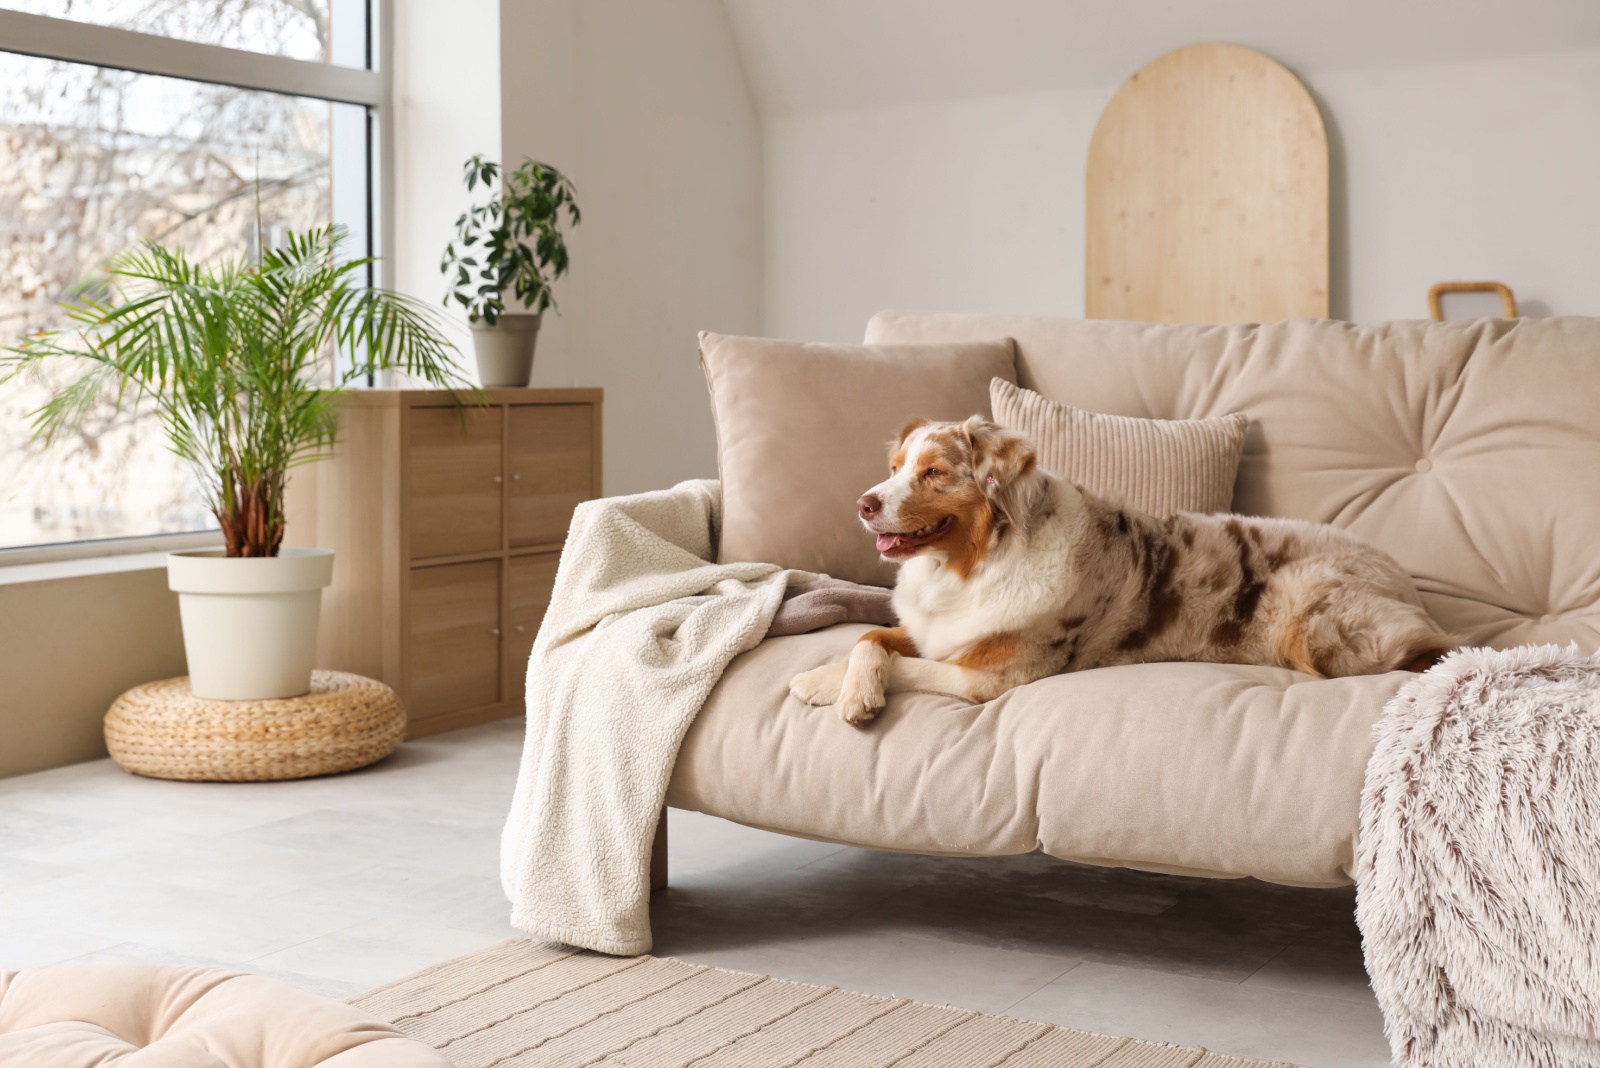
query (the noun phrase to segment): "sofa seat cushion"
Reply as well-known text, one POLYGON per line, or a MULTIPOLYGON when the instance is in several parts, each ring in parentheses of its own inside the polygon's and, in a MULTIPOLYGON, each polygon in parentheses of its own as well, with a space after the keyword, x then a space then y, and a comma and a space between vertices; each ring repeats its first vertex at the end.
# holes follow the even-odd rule
POLYGON ((0 1065, 105 1068, 120 1065, 171 1068, 450 1068, 444 1055, 355 1008, 267 978, 204 968, 115 962, 58 965, 0 973, 0 1065))
POLYGON ((788 680, 799 671, 842 660, 865 626, 843 625, 808 634, 773 638, 733 660, 685 738, 668 793, 669 804, 780 832, 889 850, 930 854, 999 855, 1042 851, 1063 859, 1181 874, 1258 878, 1291 885, 1325 886, 1349 883, 1360 793, 1373 722, 1409 673, 1322 680, 1277 668, 1157 662, 1048 677, 978 707, 941 694, 900 694, 866 731, 847 727, 832 708, 807 706, 787 694, 788 680))

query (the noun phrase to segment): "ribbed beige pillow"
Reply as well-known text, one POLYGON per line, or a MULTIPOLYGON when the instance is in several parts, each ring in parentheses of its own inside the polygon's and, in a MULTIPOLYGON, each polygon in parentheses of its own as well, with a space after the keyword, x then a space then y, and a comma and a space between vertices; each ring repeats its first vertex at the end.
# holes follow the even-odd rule
POLYGON ((1010 339, 942 344, 873 346, 805 343, 704 333, 700 335, 701 361, 708 383, 716 427, 723 505, 718 562, 767 562, 865 584, 892 586, 898 568, 881 559, 856 515, 856 498, 887 476, 889 444, 909 417, 957 420, 987 410, 990 382, 1014 377, 1014 344, 1010 339))
POLYGON ((1185 420, 1146 419, 1089 412, 1061 404, 998 377, 989 384, 994 419, 1003 426, 1026 434, 1034 443, 1041 466, 1092 492, 1157 517, 1180 512, 1229 512, 1249 418, 1240 412, 1216 418, 1185 420))

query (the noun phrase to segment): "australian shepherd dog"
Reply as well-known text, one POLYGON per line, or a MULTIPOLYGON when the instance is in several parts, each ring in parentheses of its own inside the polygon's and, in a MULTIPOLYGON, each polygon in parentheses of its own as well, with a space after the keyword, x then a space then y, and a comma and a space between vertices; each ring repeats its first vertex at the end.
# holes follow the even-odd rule
POLYGON ((1028 440, 977 415, 963 422, 910 421, 892 447, 889 478, 859 497, 858 513, 882 557, 902 564, 892 600, 901 626, 867 632, 844 662, 796 675, 790 692, 811 705, 835 704, 846 723, 865 727, 896 691, 929 691, 979 703, 1047 675, 1159 660, 1279 666, 1323 678, 1401 670, 1422 671, 1455 645, 1425 612, 1411 579, 1392 557, 1331 526, 1297 520, 1183 513, 1160 519, 1119 506, 1040 468, 1028 440))

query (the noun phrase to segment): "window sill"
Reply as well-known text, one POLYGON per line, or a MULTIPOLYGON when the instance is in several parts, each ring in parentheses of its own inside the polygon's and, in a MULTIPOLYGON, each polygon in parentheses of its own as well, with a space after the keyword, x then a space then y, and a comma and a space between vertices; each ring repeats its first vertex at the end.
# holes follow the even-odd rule
POLYGON ((0 586, 14 585, 146 570, 165 569, 167 552, 180 550, 221 547, 223 537, 216 531, 198 532, 59 544, 0 550, 0 586))
POLYGON ((166 566, 166 552, 147 552, 85 557, 0 567, 0 586, 16 585, 72 579, 97 575, 150 570, 164 570, 166 566))

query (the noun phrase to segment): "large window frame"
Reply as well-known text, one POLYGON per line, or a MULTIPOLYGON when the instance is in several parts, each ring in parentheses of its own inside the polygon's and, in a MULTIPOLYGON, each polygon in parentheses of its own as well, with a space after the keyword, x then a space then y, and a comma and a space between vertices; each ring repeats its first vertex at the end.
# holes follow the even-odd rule
MULTIPOLYGON (((391 207, 393 200, 392 15, 392 0, 366 0, 368 33, 365 69, 319 61, 296 59, 0 8, 0 51, 127 71, 361 106, 367 109, 368 198, 370 254, 378 258, 369 282, 390 287, 392 271, 383 252, 394 247, 391 207)), ((159 534, 0 549, 0 567, 222 545, 219 531, 159 534)))

